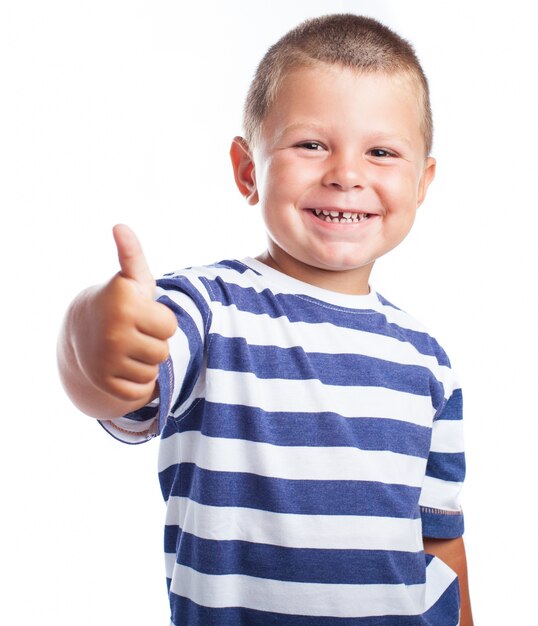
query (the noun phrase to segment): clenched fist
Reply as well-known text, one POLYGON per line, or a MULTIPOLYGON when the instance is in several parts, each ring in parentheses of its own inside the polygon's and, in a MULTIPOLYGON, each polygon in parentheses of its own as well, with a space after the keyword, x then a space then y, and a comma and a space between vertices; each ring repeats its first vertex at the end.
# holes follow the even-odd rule
POLYGON ((79 408, 97 417, 121 413, 143 405, 156 396, 156 382, 159 364, 168 358, 168 339, 174 334, 177 324, 176 316, 165 306, 153 300, 155 284, 138 239, 126 225, 116 225, 113 231, 118 253, 120 270, 106 285, 88 289, 75 300, 68 315, 59 349, 60 371, 66 388, 79 408), (95 391, 92 398, 91 387, 95 391))

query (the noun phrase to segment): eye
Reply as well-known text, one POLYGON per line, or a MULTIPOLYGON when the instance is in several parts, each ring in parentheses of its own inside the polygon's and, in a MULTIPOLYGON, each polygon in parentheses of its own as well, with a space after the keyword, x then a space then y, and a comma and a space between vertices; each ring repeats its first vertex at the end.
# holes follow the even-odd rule
POLYGON ((296 143, 296 147, 302 148, 309 151, 320 151, 325 149, 325 147, 320 143, 316 141, 304 141, 306 142, 301 142, 297 144, 296 143))
POLYGON ((397 156, 395 153, 383 148, 376 148, 369 150, 369 154, 377 158, 382 158, 393 157, 393 158, 397 156))

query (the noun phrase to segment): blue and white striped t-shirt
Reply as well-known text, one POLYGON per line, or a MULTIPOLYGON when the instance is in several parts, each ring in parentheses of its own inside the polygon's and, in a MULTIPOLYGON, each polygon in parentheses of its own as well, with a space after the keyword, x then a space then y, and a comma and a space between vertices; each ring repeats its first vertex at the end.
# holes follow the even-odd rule
POLYGON ((374 292, 360 297, 331 292, 299 282, 251 258, 177 272, 158 281, 158 298, 177 314, 179 328, 170 342, 170 359, 161 366, 159 416, 150 407, 105 425, 122 440, 138 442, 160 433, 159 475, 166 504, 165 551, 172 624, 285 624, 289 626, 357 625, 362 626, 456 626, 459 621, 459 592, 456 574, 439 559, 423 553, 422 536, 452 538, 464 532, 458 497, 464 476, 460 390, 443 349, 416 321, 374 292))

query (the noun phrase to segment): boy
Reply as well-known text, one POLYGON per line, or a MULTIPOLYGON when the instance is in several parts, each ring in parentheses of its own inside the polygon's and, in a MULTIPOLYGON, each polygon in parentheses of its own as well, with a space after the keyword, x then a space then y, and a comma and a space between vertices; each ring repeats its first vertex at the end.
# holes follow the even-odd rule
POLYGON ((268 235, 268 250, 256 259, 229 261, 167 275, 156 286, 135 236, 125 225, 114 228, 121 270, 107 285, 86 290, 71 305, 60 341, 60 370, 67 390, 80 409, 96 417, 117 438, 133 443, 161 434, 159 473, 167 508, 164 547, 173 624, 335 624, 469 626, 472 620, 467 587, 462 514, 457 500, 465 471, 461 438, 461 393, 443 349, 416 322, 368 287, 374 261, 404 240, 435 173, 435 162, 430 156, 432 128, 427 82, 410 44, 376 21, 352 15, 334 15, 307 21, 283 37, 263 58, 250 89, 245 109, 245 138, 235 138, 230 151, 237 187, 251 205, 260 204, 268 235))

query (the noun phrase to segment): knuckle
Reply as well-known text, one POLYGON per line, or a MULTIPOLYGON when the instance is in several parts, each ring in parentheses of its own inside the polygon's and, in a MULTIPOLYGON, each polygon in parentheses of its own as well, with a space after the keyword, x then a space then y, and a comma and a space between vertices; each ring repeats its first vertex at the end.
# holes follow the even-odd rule
POLYGON ((136 312, 137 308, 136 304, 137 294, 133 291, 133 287, 128 280, 117 274, 109 283, 105 288, 104 299, 104 304, 109 318, 113 320, 122 319, 132 319, 136 312))
POLYGON ((104 360, 110 362, 110 356, 121 353, 123 347, 126 342, 125 334, 119 329, 115 328, 108 329, 104 337, 103 352, 104 360))
POLYGON ((157 377, 159 372, 159 368, 158 363, 154 365, 144 365, 142 370, 138 373, 138 382, 145 384, 149 384, 154 381, 155 381, 157 377))
POLYGON ((115 379, 111 384, 111 395, 122 401, 135 402, 144 396, 145 386, 141 384, 130 381, 115 379))

